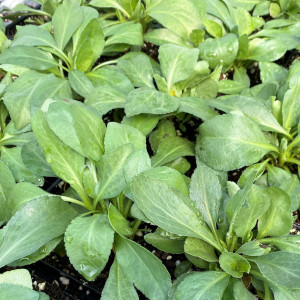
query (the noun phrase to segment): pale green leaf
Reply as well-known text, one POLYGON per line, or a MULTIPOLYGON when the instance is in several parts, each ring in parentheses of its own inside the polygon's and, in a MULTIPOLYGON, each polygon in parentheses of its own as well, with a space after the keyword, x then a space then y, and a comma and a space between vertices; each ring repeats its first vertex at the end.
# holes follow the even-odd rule
POLYGON ((193 29, 201 28, 201 17, 192 1, 186 0, 177 1, 175 2, 171 0, 151 0, 146 7, 146 14, 148 15, 160 23, 165 27, 184 39, 185 39, 189 36, 193 29))
POLYGON ((220 170, 233 170, 258 162, 266 153, 273 151, 278 152, 277 148, 269 143, 263 133, 255 122, 245 116, 233 114, 219 116, 207 121, 199 127, 199 135, 196 148, 198 157, 210 167, 220 170), (231 152, 233 148, 235 152, 231 152))
POLYGON ((278 188, 274 187, 270 187, 263 191, 264 195, 270 200, 270 204, 269 208, 258 220, 258 234, 257 238, 261 238, 267 236, 277 236, 284 235, 288 234, 292 227, 293 221, 291 210, 291 204, 290 197, 282 190, 278 188))
POLYGON ((194 172, 191 179, 190 190, 190 197, 195 203, 197 207, 201 213, 205 221, 213 231, 216 231, 216 224, 218 217, 220 206, 220 202, 222 194, 221 187, 218 178, 216 174, 213 170, 208 167, 204 166, 198 166, 194 172))
POLYGON ((169 45, 164 45, 159 48, 159 60, 161 65, 161 69, 163 74, 167 81, 167 88, 170 93, 175 83, 187 79, 192 73, 198 59, 199 51, 196 49, 191 49, 171 44, 167 44, 169 45))
POLYGON ((150 60, 147 56, 143 55, 137 55, 137 56, 127 59, 123 59, 118 61, 118 66, 124 71, 127 76, 131 81, 135 87, 147 87, 154 88, 153 79, 153 71, 152 66, 150 60))
POLYGON ((300 289, 300 284, 298 278, 300 275, 300 256, 299 254, 281 251, 267 254, 259 257, 251 258, 251 260, 255 262, 263 275, 272 282, 280 287, 283 287, 289 289, 300 289))
POLYGON ((152 166, 154 167, 161 166, 179 157, 186 156, 194 156, 194 147, 195 147, 193 143, 183 138, 175 136, 174 137, 170 136, 163 139, 161 143, 159 145, 155 154, 152 159, 152 166))
POLYGON ((9 221, 3 230, 3 242, 0 248, 1 257, 0 260, 0 266, 2 267, 14 261, 32 253, 52 239, 63 234, 70 221, 77 215, 76 211, 70 206, 58 197, 46 197, 38 198, 31 201, 21 208, 9 221))
POLYGON ((138 294, 137 293, 134 288, 133 284, 127 279, 126 275, 119 266, 117 260, 115 259, 110 269, 109 275, 102 292, 101 299, 102 300, 112 300, 110 299, 119 300, 138 300, 139 298, 138 294))
POLYGON ((128 125, 116 123, 111 121, 107 126, 107 128, 104 142, 105 146, 105 152, 107 153, 115 150, 119 147, 126 144, 132 144, 135 150, 139 150, 146 149, 146 139, 144 135, 138 130, 128 125))
POLYGON ((109 223, 107 215, 101 214, 97 214, 87 217, 78 217, 71 222, 66 231, 65 236, 65 245, 68 257, 69 257, 70 261, 76 270, 88 280, 92 281, 100 274, 107 262, 111 251, 114 238, 114 232, 109 223))
POLYGON ((53 26, 55 39, 59 48, 63 50, 71 38, 74 33, 81 24, 83 22, 84 14, 83 10, 78 3, 70 0, 65 1, 56 9, 52 19, 53 26))
POLYGON ((126 278, 138 288, 145 296, 151 300, 166 299, 168 291, 171 286, 171 281, 170 276, 166 269, 159 259, 150 252, 133 241, 117 236, 116 239, 116 255, 119 266, 125 274, 126 278))
POLYGON ((136 89, 129 93, 127 97, 127 101, 125 107, 125 111, 127 116, 132 116, 143 113, 154 114, 164 114, 169 113, 174 111, 178 108, 179 104, 178 98, 173 97, 167 94, 159 92, 154 89, 145 87, 147 88, 140 88, 136 89))
POLYGON ((243 257, 235 253, 229 252, 223 252, 219 258, 219 262, 222 269, 227 273, 232 276, 237 278, 241 278, 242 277, 244 272, 249 273, 251 267, 250 266, 249 262, 243 257))
POLYGON ((197 272, 192 274, 184 279, 178 286, 175 293, 175 300, 206 300, 208 299, 221 300, 224 291, 228 284, 229 280, 229 276, 224 272, 220 272, 211 271, 207 272, 197 272))
POLYGON ((15 46, 8 49, 3 52, 0 56, 0 64, 7 64, 18 65, 23 67, 27 67, 33 70, 45 70, 53 68, 57 66, 58 64, 54 59, 51 54, 43 51, 37 48, 29 46, 24 46, 18 45, 20 46, 15 46))

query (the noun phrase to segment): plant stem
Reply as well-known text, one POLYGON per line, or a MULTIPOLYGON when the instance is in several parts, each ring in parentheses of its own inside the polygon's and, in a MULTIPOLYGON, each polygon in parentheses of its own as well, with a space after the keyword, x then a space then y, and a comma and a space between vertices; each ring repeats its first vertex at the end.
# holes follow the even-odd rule
POLYGON ((300 167, 300 160, 293 158, 286 158, 286 162, 287 162, 299 165, 300 167))
POLYGON ((126 203, 124 207, 124 211, 123 215, 126 219, 127 218, 130 210, 133 203, 131 200, 127 199, 126 198, 126 203))
POLYGON ((296 138, 288 145, 287 150, 288 152, 292 150, 291 149, 299 144, 300 144, 300 135, 296 138))
POLYGON ((138 230, 139 225, 140 227, 141 221, 142 220, 136 219, 134 222, 133 228, 131 229, 133 229, 133 233, 131 237, 131 239, 133 239, 135 235, 138 230))
POLYGON ((92 72, 95 71, 100 68, 106 65, 108 65, 113 64, 118 62, 117 58, 116 60, 113 60, 102 63, 98 65, 94 68, 93 67, 92 72))

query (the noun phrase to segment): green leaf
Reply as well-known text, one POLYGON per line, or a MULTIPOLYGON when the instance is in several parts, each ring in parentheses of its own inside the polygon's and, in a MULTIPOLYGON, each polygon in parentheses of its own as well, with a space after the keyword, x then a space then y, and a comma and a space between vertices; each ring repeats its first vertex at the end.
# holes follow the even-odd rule
POLYGON ((24 26, 17 26, 17 32, 14 38, 14 40, 12 44, 12 47, 17 46, 46 46, 51 47, 55 49, 57 46, 55 41, 51 34, 44 29, 40 26, 28 25, 24 26))
POLYGON ((23 145, 21 151, 21 156, 23 163, 27 169, 33 173, 38 175, 41 176, 52 177, 56 177, 55 173, 53 171, 50 166, 47 162, 45 156, 40 147, 36 141, 32 141, 23 145))
POLYGON ((95 199, 95 203, 101 200, 110 198, 118 196, 122 191, 124 189, 126 184, 124 172, 124 165, 128 157, 132 153, 133 149, 132 144, 126 144, 119 147, 115 150, 108 153, 106 153, 102 156, 97 164, 98 170, 99 182, 96 188, 97 192, 97 198, 95 199))
POLYGON ((93 64, 93 47, 91 41, 88 39, 82 43, 78 49, 77 54, 76 52, 75 62, 74 64, 76 69, 80 70, 78 71, 86 72, 90 70, 93 64))
POLYGON ((188 36, 189 36, 193 29, 201 28, 201 17, 192 1, 186 0, 182 0, 178 2, 175 2, 171 0, 163 0, 165 1, 157 0, 151 0, 146 7, 146 14, 148 15, 163 25, 163 26, 172 31, 177 35, 181 37, 186 40, 188 36))
POLYGON ((269 244, 270 246, 274 246, 280 250, 282 251, 286 251, 295 253, 300 254, 300 237, 297 235, 286 235, 288 236, 274 237, 262 239, 259 241, 264 244, 269 244))
POLYGON ((150 144, 152 149, 154 153, 156 152, 159 145, 163 140, 164 139, 168 137, 176 137, 176 130, 174 124, 169 120, 164 119, 159 122, 159 123, 156 130, 151 133, 149 139, 150 144))
POLYGON ((3 147, 1 151, 1 160, 8 165, 16 181, 19 182, 27 181, 37 185, 42 186, 44 182, 43 178, 35 174, 34 174, 26 168, 22 161, 21 154, 21 147, 17 147, 9 148, 3 147))
POLYGON ((146 138, 141 132, 134 128, 128 125, 113 122, 108 123, 104 142, 105 146, 105 152, 107 153, 115 150, 119 147, 126 144, 132 144, 135 150, 139 150, 146 149, 146 138))
POLYGON ((181 37, 177 35, 170 30, 165 28, 160 28, 158 29, 154 29, 144 34, 144 41, 147 42, 153 43, 154 45, 158 45, 158 46, 171 43, 177 45, 181 46, 190 47, 190 43, 189 43, 181 37))
POLYGON ((93 18, 84 28, 81 33, 78 42, 79 47, 78 48, 76 52, 79 53, 80 45, 82 48, 82 46, 87 40, 90 42, 92 51, 92 64, 97 61, 97 60, 100 56, 103 50, 104 46, 104 34, 102 30, 102 28, 98 19, 97 18, 93 18))
POLYGON ((272 18, 276 18, 279 14, 280 16, 281 10, 279 4, 275 3, 271 3, 270 8, 270 15, 272 18))
POLYGON ((176 137, 168 137, 164 138, 162 142, 159 145, 155 155, 153 156, 152 161, 152 166, 154 167, 161 166, 179 157, 186 156, 194 156, 194 147, 195 147, 193 143, 183 138, 175 136, 176 137))
POLYGON ((163 74, 167 81, 167 87, 169 92, 171 92, 174 84, 180 81, 187 79, 192 73, 198 59, 199 51, 196 49, 191 49, 171 44, 167 44, 169 45, 164 45, 159 48, 159 60, 161 65, 161 69, 163 74))
POLYGON ((9 219, 23 206, 28 202, 31 200, 40 196, 46 195, 49 194, 36 186, 28 182, 22 182, 17 184, 16 184, 9 195, 7 199, 7 207, 9 211, 10 215, 9 214, 9 219))
POLYGON ((244 56, 246 57, 241 57, 241 59, 258 61, 261 62, 265 62, 274 61, 278 59, 284 55, 287 50, 287 46, 281 42, 277 40, 273 39, 268 40, 260 39, 256 38, 258 39, 254 39, 249 42, 249 48, 248 53, 244 56), (265 49, 269 49, 269 51, 265 51, 265 49))
POLYGON ((231 239, 233 234, 233 230, 237 219, 238 219, 239 213, 242 208, 247 200, 249 194, 252 186, 256 177, 256 172, 251 172, 251 173, 247 179, 247 180, 243 189, 239 190, 227 201, 226 206, 226 214, 230 222, 229 229, 227 234, 227 238, 231 239))
POLYGON ((39 248, 52 239, 63 234, 70 221, 77 215, 76 211, 70 206, 58 197, 46 197, 38 198, 31 201, 21 208, 9 221, 3 230, 3 242, 0 248, 0 252, 1 256, 0 261, 0 266, 2 267, 14 261, 32 253, 39 249, 39 248))
POLYGON ((267 62, 260 62, 259 64, 260 72, 260 76, 261 80, 263 83, 273 81, 282 81, 286 80, 288 74, 288 70, 281 66, 275 63, 267 62))
POLYGON ((265 213, 268 209, 270 205, 270 200, 266 195, 261 187, 254 185, 251 188, 245 204, 239 211, 237 218, 233 227, 235 232, 236 232, 237 236, 242 238, 244 242, 251 237, 250 233, 257 223, 257 219, 265 213))
POLYGON ((242 91, 248 87, 243 83, 227 79, 229 80, 221 80, 219 83, 219 89, 218 91, 223 94, 230 94, 228 95, 238 94, 242 91))
POLYGON ((236 35, 230 33, 218 39, 207 39, 199 45, 199 50, 200 58, 207 61, 209 64, 210 68, 214 69, 219 65, 223 65, 223 69, 227 69, 232 65, 237 55, 239 44, 236 35))
POLYGON ((180 100, 179 112, 183 112, 194 115, 195 116, 205 121, 210 119, 219 114, 212 109, 210 109, 206 101, 202 99, 195 97, 181 97, 180 100))
POLYGON ((175 293, 175 299, 178 300, 192 300, 190 299, 204 300, 208 299, 221 300, 224 291, 228 284, 229 278, 227 274, 223 272, 218 272, 210 271, 208 272, 197 272, 192 274, 184 279, 178 286, 175 293))
POLYGON ((206 3, 207 13, 212 15, 220 19, 226 26, 230 28, 230 29, 234 27, 234 23, 231 17, 226 5, 222 2, 224 1, 214 0, 205 0, 206 3))
POLYGON ((32 300, 39 300, 40 294, 37 292, 29 288, 14 284, 11 284, 4 283, 0 284, 0 297, 3 299, 13 299, 32 300))
POLYGON ((201 258, 202 259, 209 262, 216 262, 219 260, 218 259, 214 251, 214 249, 211 245, 204 241, 200 239, 191 237, 188 237, 185 242, 184 245, 184 252, 190 255, 201 258))
POLYGON ((121 93, 118 89, 107 86, 101 87, 99 85, 98 89, 97 86, 93 91, 93 92, 89 94, 85 100, 85 104, 89 106, 93 106, 102 116, 111 110, 118 108, 124 108, 126 103, 126 96, 122 91, 121 93))
POLYGON ((289 289, 300 289, 300 284, 298 279, 300 275, 300 254, 292 253, 281 251, 267 254, 259 257, 251 258, 251 261, 254 261, 257 265, 261 273, 268 279, 273 282, 280 287, 283 287, 289 289))
POLYGON ((78 70, 73 70, 68 73, 68 77, 70 85, 75 92, 82 96, 86 98, 94 89, 94 86, 84 73, 78 70))
POLYGON ((126 96, 130 91, 134 90, 134 88, 132 84, 125 74, 117 67, 115 66, 106 66, 101 68, 87 74, 87 76, 95 87, 103 89, 107 87, 112 88, 110 89, 116 90, 126 96))
POLYGON ((1 274, 0 275, 0 284, 4 283, 9 284, 14 284, 20 286, 26 287, 32 289, 32 283, 31 276, 28 270, 24 269, 20 269, 16 270, 13 270, 5 272, 1 274))
POLYGON ((298 124, 300 119, 300 76, 295 74, 292 78, 296 79, 291 83, 290 84, 290 88, 286 93, 284 97, 282 105, 283 125, 284 128, 288 129, 298 124))
POLYGON ((143 45, 143 29, 141 24, 140 23, 136 24, 131 22, 124 22, 126 23, 122 23, 114 25, 104 29, 105 37, 108 37, 105 42, 105 47, 116 44, 127 44, 141 46, 143 45))
POLYGON ((40 110, 34 114, 32 121, 32 125, 33 131, 39 144, 42 149, 47 161, 50 165, 54 172, 61 178, 67 182, 79 193, 81 197, 86 198, 82 182, 82 176, 84 168, 84 157, 82 156, 66 145, 53 133, 49 126, 47 122, 46 117, 40 110))
POLYGON ((223 270, 232 276, 237 278, 241 278, 242 277, 244 272, 249 273, 251 267, 250 266, 249 262, 243 257, 237 254, 229 252, 223 252, 219 258, 220 265, 223 270))
POLYGON ((232 16, 232 18, 238 27, 238 32, 239 36, 241 36, 245 34, 248 35, 250 35, 253 31, 255 29, 251 15, 248 11, 241 7, 239 7, 235 9, 231 9, 230 12, 232 16))
POLYGON ((143 173, 144 176, 152 178, 164 183, 168 186, 176 189, 186 196, 188 196, 189 193, 187 185, 182 174, 175 170, 164 166, 162 167, 158 167, 150 169, 144 172, 143 173))
POLYGON ((109 223, 107 215, 101 214, 97 214, 87 217, 78 217, 74 219, 68 227, 65 234, 65 245, 67 253, 71 263, 78 272, 88 280, 91 281, 95 279, 101 272, 104 268, 108 260, 111 251, 114 238, 114 232, 109 223))
POLYGON ((138 300, 139 298, 138 294, 137 293, 134 288, 133 284, 127 279, 125 271, 124 273, 117 262, 116 258, 110 269, 109 275, 102 292, 101 297, 102 300, 109 300, 113 299, 118 300, 138 300))
POLYGON ((15 180, 11 171, 8 166, 4 162, 0 160, 0 175, 1 173, 0 180, 0 185, 3 189, 4 194, 7 196, 8 196, 15 185, 15 180))
POLYGON ((205 166, 198 166, 194 172, 191 179, 190 190, 190 197, 195 203, 197 207, 201 213, 205 221, 209 226, 213 232, 216 232, 216 224, 218 217, 220 206, 220 202, 222 194, 221 187, 217 176, 215 172, 211 169, 205 166))
POLYGON ((147 234, 144 237, 145 241, 155 247, 162 251, 173 254, 180 254, 184 253, 184 238, 179 238, 181 239, 169 237, 162 234, 157 231, 156 232, 147 234))
POLYGON ((137 129, 146 136, 147 135, 155 128, 159 120, 159 116, 148 114, 139 114, 141 115, 137 115, 130 117, 125 116, 122 121, 122 124, 128 125, 133 127, 137 129))
POLYGON ((287 133, 277 121, 274 116, 268 108, 262 103, 254 99, 249 97, 237 96, 233 96, 222 100, 213 100, 209 102, 209 105, 230 114, 231 111, 240 111, 246 116, 254 121, 259 125, 262 130, 269 131, 277 132, 285 134, 287 133))
POLYGON ((130 16, 126 10, 124 9, 122 5, 120 5, 118 0, 92 0, 90 3, 90 5, 97 7, 104 8, 114 8, 121 11, 126 17, 130 17, 130 16))
POLYGON ((197 212, 193 208, 191 200, 187 197, 166 185, 166 184, 155 179, 150 178, 142 174, 140 174, 132 180, 131 187, 135 201, 139 207, 152 222, 168 232, 180 235, 200 238, 206 241, 218 249, 220 248, 202 219, 198 216, 197 212))
POLYGON ((140 149, 142 150, 137 150, 131 153, 128 158, 125 164, 124 168, 125 178, 128 183, 134 176, 135 176, 141 173, 150 169, 151 169, 151 161, 148 153, 146 149, 140 149))
POLYGON ((270 249, 271 248, 266 248, 260 247, 260 242, 256 241, 249 241, 241 246, 236 252, 238 254, 243 254, 249 256, 260 256, 266 254, 270 249))
POLYGON ((130 236, 135 233, 134 232, 130 226, 130 222, 124 218, 124 217, 120 211, 112 204, 109 205, 108 214, 108 218, 111 226, 119 235, 124 236, 130 236))
POLYGON ((248 118, 244 116, 236 114, 220 115, 207 121, 199 127, 199 135, 196 148, 197 154, 200 160, 201 160, 209 166, 218 170, 234 170, 257 162, 266 154, 271 151, 278 152, 277 148, 270 144, 256 123, 248 118), (235 150, 233 154, 232 151, 233 147, 235 150))
POLYGON ((170 276, 166 269, 158 258, 156 257, 150 252, 144 248, 132 241, 116 235, 116 255, 118 263, 123 272, 126 274, 127 279, 137 287, 145 296, 151 300, 158 299, 167 299, 168 291, 171 286, 171 281, 170 276))
POLYGON ((275 187, 271 187, 264 190, 264 195, 270 199, 270 204, 269 208, 258 220, 258 239, 267 236, 277 236, 284 235, 288 234, 292 227, 293 221, 291 210, 291 202, 289 196, 282 190, 275 187))
POLYGON ((242 281, 236 281, 233 286, 233 291, 235 300, 243 299, 244 300, 252 300, 254 299, 254 295, 246 288, 242 281))
POLYGON ((58 245, 62 240, 63 236, 61 235, 49 241, 37 250, 31 254, 21 258, 9 264, 9 266, 14 267, 20 267, 32 264, 36 262, 41 260, 50 254, 58 245))
POLYGON ((178 171, 182 174, 185 174, 191 167, 191 165, 187 159, 183 157, 180 157, 164 165, 166 166, 166 167, 174 169, 178 171))
POLYGON ((70 0, 65 1, 56 9, 52 19, 52 21, 54 32, 54 36, 58 46, 62 50, 63 50, 71 38, 74 33, 83 21, 84 15, 83 10, 78 3, 70 0))
POLYGON ((159 92, 154 89, 148 88, 138 88, 129 93, 127 97, 127 101, 125 107, 125 111, 127 116, 132 116, 143 113, 154 114, 164 114, 169 113, 174 111, 178 108, 179 104, 178 98, 173 97, 167 94, 159 92))
POLYGON ((282 182, 280 186, 279 186, 281 190, 285 191, 290 197, 291 201, 291 211, 293 211, 297 210, 300 206, 300 183, 298 178, 297 175, 293 174, 290 179, 288 179, 282 182))
POLYGON ((203 25, 204 25, 207 32, 212 36, 216 38, 221 38, 223 34, 222 26, 216 22, 212 20, 208 19, 206 19, 203 21, 203 25))
POLYGON ((29 46, 23 46, 15 46, 8 49, 3 52, 0 56, 0 64, 8 64, 17 65, 29 68, 33 70, 45 70, 55 68, 58 64, 54 59, 51 54, 43 51, 37 48, 29 46))
POLYGON ((149 57, 140 54, 134 57, 127 59, 123 59, 118 61, 118 66, 122 69, 133 84, 136 87, 147 87, 154 88, 153 79, 153 70, 149 57))
POLYGON ((11 117, 14 122, 16 129, 22 129, 31 122, 31 110, 33 110, 33 106, 42 105, 46 99, 51 98, 56 95, 59 95, 63 97, 69 97, 69 88, 67 85, 67 81, 57 78, 53 74, 47 75, 32 71, 30 71, 21 76, 8 87, 3 99, 10 113, 11 117))
POLYGON ((82 155, 88 157, 93 160, 98 161, 104 152, 104 137, 106 128, 102 120, 98 114, 82 105, 74 104, 70 104, 66 102, 54 102, 49 107, 47 114, 47 119, 49 126, 58 137, 67 145, 82 155))

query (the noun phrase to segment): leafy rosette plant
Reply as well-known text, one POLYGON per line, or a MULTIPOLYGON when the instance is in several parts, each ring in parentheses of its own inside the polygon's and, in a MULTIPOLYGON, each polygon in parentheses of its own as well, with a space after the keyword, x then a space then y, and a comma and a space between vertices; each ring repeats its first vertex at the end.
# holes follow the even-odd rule
POLYGON ((73 89, 83 96, 85 104, 89 106, 93 106, 102 115, 113 109, 124 108, 127 120, 134 120, 146 114, 158 118, 168 114, 188 113, 204 120, 210 119, 217 114, 214 110, 209 107, 205 100, 199 98, 211 98, 217 96, 219 78, 221 69, 217 68, 212 74, 206 61, 198 61, 198 49, 190 49, 180 46, 169 44, 160 47, 159 52, 159 56, 160 66, 143 53, 133 52, 129 53, 118 59, 117 66, 108 66, 87 74, 82 73, 77 71, 72 73, 77 80, 73 82, 73 89), (113 76, 113 72, 120 75, 113 76), (117 69, 123 73, 117 73, 117 69), (106 74, 107 80, 103 79, 106 74), (113 88, 112 83, 116 83, 113 88), (120 90, 122 83, 122 92, 120 90))
POLYGON ((176 168, 176 164, 170 167, 162 166, 186 155, 194 155, 194 144, 178 137, 180 145, 174 151, 162 141, 158 132, 152 139, 152 143, 158 146, 157 153, 151 160, 146 150, 146 137, 137 129, 129 125, 112 122, 105 126, 98 112, 76 101, 52 101, 47 103, 34 114, 32 121, 33 132, 43 152, 43 158, 51 167, 53 173, 71 185, 63 196, 51 195, 28 183, 16 183, 8 167, 1 162, 1 173, 6 175, 0 179, 1 186, 7 197, 3 199, 4 216, 2 220, 6 224, 1 230, 0 267, 9 264, 13 266, 23 266, 41 259, 50 253, 64 237, 64 243, 68 257, 76 270, 88 280, 94 280, 104 268, 112 251, 116 254, 101 299, 111 299, 122 293, 138 300, 134 286, 150 299, 166 299, 171 285, 170 276, 160 260, 132 240, 142 221, 149 221, 132 200, 132 192, 128 184, 134 176, 146 171, 147 175, 175 188, 176 186, 186 193, 188 192, 186 178, 176 168))
POLYGON ((206 31, 215 39, 209 38, 199 44, 200 54, 201 58, 208 61, 211 67, 222 62, 224 69, 228 69, 233 64, 237 66, 247 65, 252 61, 268 62, 276 60, 283 56, 287 51, 299 47, 299 37, 298 35, 300 23, 296 13, 299 12, 299 3, 296 1, 275 1, 272 3, 269 1, 261 1, 205 0, 207 16, 203 21, 206 31), (277 20, 265 21, 259 16, 270 15, 277 20), (275 17, 274 7, 279 8, 279 12, 275 17), (264 50, 269 48, 269 52, 264 50), (253 10, 252 14, 249 12, 253 10))
POLYGON ((292 206, 295 210, 299 208, 299 178, 296 174, 300 164, 299 155, 299 122, 300 114, 299 107, 300 103, 299 92, 300 85, 299 76, 296 70, 299 69, 299 64, 294 64, 290 70, 287 83, 278 89, 278 82, 269 81, 250 89, 245 96, 229 96, 210 101, 210 105, 227 113, 216 117, 200 125, 197 146, 197 154, 201 161, 215 169, 227 171, 249 166, 244 172, 239 182, 242 187, 250 171, 256 170, 260 179, 261 184, 273 186, 280 186, 290 194, 292 201, 292 206), (277 89, 280 100, 276 100, 275 96, 277 89), (254 98, 252 92, 257 92, 254 98))
POLYGON ((52 21, 40 26, 29 25, 18 27, 18 31, 10 48, 3 52, 0 56, 0 63, 5 64, 2 69, 6 70, 6 64, 22 66, 30 69, 52 73, 60 77, 64 77, 64 72, 68 72, 72 70, 89 71, 102 54, 110 52, 116 52, 123 51, 131 45, 143 45, 142 32, 141 24, 128 23, 123 26, 111 26, 103 30, 98 17, 98 13, 95 9, 85 6, 80 6, 77 2, 70 0, 66 0, 57 7, 52 17, 52 21), (120 44, 127 45, 125 49, 117 50, 120 44))
POLYGON ((300 259, 299 236, 288 235, 293 223, 290 197, 285 191, 276 187, 265 187, 253 184, 257 174, 252 172, 241 189, 233 182, 226 182, 226 174, 214 171, 198 161, 198 166, 191 179, 188 194, 148 176, 146 172, 134 177, 131 183, 131 188, 135 202, 140 209, 151 222, 159 226, 159 230, 145 236, 145 240, 163 251, 174 253, 184 253, 190 263, 182 262, 183 267, 181 271, 188 270, 191 265, 204 270, 182 274, 174 283, 168 295, 168 299, 252 299, 254 294, 266 300, 273 295, 275 299, 299 299, 300 285, 297 279, 299 275, 300 259))

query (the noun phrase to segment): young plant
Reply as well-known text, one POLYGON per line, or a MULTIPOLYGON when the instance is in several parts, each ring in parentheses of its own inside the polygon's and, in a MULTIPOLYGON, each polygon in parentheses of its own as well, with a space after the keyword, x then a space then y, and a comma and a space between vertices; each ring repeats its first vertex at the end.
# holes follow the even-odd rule
POLYGON ((120 44, 132 45, 143 45, 142 33, 142 29, 140 24, 129 23, 124 26, 112 26, 103 30, 98 18, 98 13, 94 8, 79 5, 78 3, 71 0, 66 0, 57 7, 52 17, 52 21, 40 26, 28 25, 17 28, 18 30, 11 47, 0 55, 0 63, 7 64, 17 65, 29 68, 33 70, 48 72, 64 78, 64 72, 68 72, 74 70, 79 70, 85 72, 90 71, 94 64, 104 52, 118 52, 117 48, 120 44))
MULTIPOLYGON (((268 185, 275 185, 273 177, 282 176, 286 179, 294 178, 294 188, 288 189, 295 210, 299 208, 300 203, 296 191, 299 191, 299 178, 296 174, 300 164, 299 155, 300 140, 299 136, 300 100, 299 96, 300 88, 300 76, 293 72, 298 69, 299 64, 295 64, 290 70, 288 80, 288 86, 279 89, 281 95, 283 91, 282 102, 269 94, 276 95, 277 86, 275 91, 269 88, 275 83, 271 81, 250 89, 257 92, 256 97, 252 95, 240 96, 231 96, 209 101, 210 105, 227 113, 207 121, 199 127, 199 134, 196 149, 199 159, 214 169, 228 171, 250 166, 244 173, 243 181, 251 170, 256 170, 261 175, 267 170, 268 185), (275 170, 278 175, 274 175, 275 170), (281 172, 278 168, 282 168, 281 172)), ((280 182, 279 178, 276 182, 280 182)))
MULTIPOLYGON (((9 207, 2 222, 8 222, 3 228, 2 242, 0 248, 0 267, 8 264, 20 266, 37 261, 50 253, 61 240, 63 235, 67 254, 75 269, 88 280, 93 280, 102 272, 113 250, 116 256, 101 299, 110 299, 121 293, 128 293, 135 299, 139 299, 133 284, 150 299, 166 299, 171 283, 170 275, 160 261, 151 253, 132 240, 142 221, 145 217, 132 201, 132 193, 127 183, 137 174, 145 172, 152 178, 157 178, 171 186, 179 186, 183 191, 188 192, 185 180, 179 171, 165 167, 154 168, 151 166, 160 166, 185 155, 194 155, 193 151, 188 152, 182 147, 173 153, 170 147, 162 147, 151 161, 146 149, 146 138, 140 131, 128 125, 111 122, 106 127, 96 111, 76 101, 53 101, 44 106, 42 111, 35 112, 32 121, 33 131, 47 161, 54 173, 70 185, 70 189, 61 197, 48 194, 33 186, 23 183, 16 184, 7 166, 1 163, 5 177, 1 183, 7 194, 2 207, 9 207)), ((193 146, 187 143, 185 147, 189 149, 193 146)))
MULTIPOLYGON (((228 182, 226 187, 226 173, 216 172, 198 161, 198 166, 192 177, 188 195, 155 179, 149 177, 146 173, 140 174, 132 180, 131 185, 134 201, 149 220, 160 228, 156 233, 147 235, 144 239, 159 249, 173 253, 185 253, 189 261, 197 267, 206 271, 186 273, 176 280, 169 293, 169 299, 247 299, 253 297, 250 291, 261 298, 267 299, 273 294, 276 300, 286 296, 296 300, 299 295, 300 285, 296 279, 299 274, 300 259, 299 236, 288 235, 293 223, 290 198, 287 193, 276 187, 261 187, 253 183, 257 175, 255 172, 251 173, 242 189, 232 182, 228 182)), ((189 270, 190 263, 183 262, 184 268, 187 264, 189 270)))

